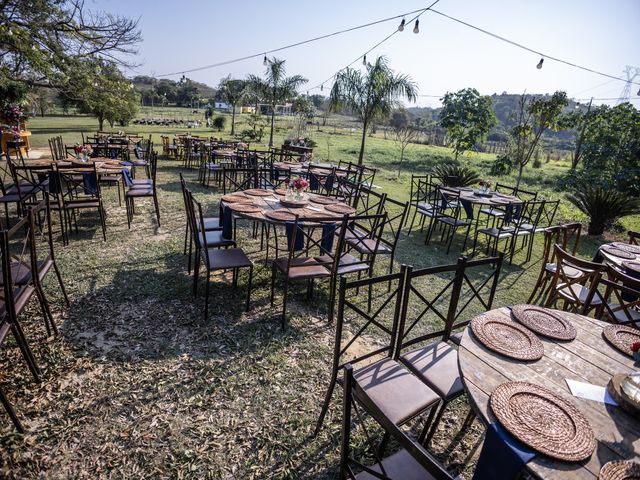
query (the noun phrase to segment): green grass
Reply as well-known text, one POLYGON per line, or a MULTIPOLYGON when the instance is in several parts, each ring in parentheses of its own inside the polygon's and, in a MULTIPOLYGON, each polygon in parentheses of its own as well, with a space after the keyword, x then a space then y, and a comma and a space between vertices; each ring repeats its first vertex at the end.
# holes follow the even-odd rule
MULTIPOLYGON (((115 191, 106 191, 108 241, 103 243, 95 214, 82 214, 79 234, 73 233, 70 246, 63 247, 57 237, 56 252, 72 305, 67 311, 53 281, 47 279, 46 288, 62 332, 59 338, 46 341, 36 302, 32 300, 23 318, 25 331, 45 372, 43 384, 33 383, 17 350, 6 344, 0 355, 2 385, 30 432, 23 437, 14 433, 5 415, 0 415, 0 478, 335 478, 339 458, 340 398, 335 394, 325 428, 316 439, 310 436, 328 380, 334 327, 326 323, 327 286, 318 287, 313 301, 305 300, 300 287, 295 288, 290 306, 290 326, 285 333, 279 329, 279 309, 269 307, 269 270, 257 240, 251 238, 249 225, 241 225, 237 240, 256 264, 251 313, 242 311, 246 275, 241 275, 239 288, 232 289, 229 276, 217 275, 212 282, 210 319, 202 319, 203 296, 194 299, 183 253, 184 212, 178 177, 180 162, 161 159, 158 174, 162 227, 156 227, 151 202, 138 202, 132 230, 128 230, 123 206, 119 208, 115 191)), ((452 470, 469 476, 482 430, 477 421, 467 435, 453 438, 467 411, 466 400, 460 399, 446 413, 431 448, 452 470)), ((526 264, 522 252, 504 268, 493 307, 525 302, 540 268, 541 243, 538 237, 532 261, 526 264)), ((409 173, 397 177, 394 161, 398 152, 392 142, 379 136, 368 139, 367 162, 382 169, 375 181, 394 198, 407 199, 409 173)), ((422 233, 402 234, 395 267, 404 262, 417 268, 456 262, 462 241, 457 237, 450 255, 437 240, 425 247, 422 233)), ((88 117, 49 117, 30 120, 33 147, 46 147, 46 138, 60 133, 68 145, 80 139, 80 131, 95 132, 98 122, 88 117)), ((309 133, 318 144, 317 155, 334 160, 357 157, 358 131, 313 128, 309 133)), ((404 172, 426 172, 434 163, 451 157, 448 149, 418 145, 410 147, 404 172)), ((554 180, 567 167, 552 162, 539 171, 527 170, 525 184, 555 199, 563 194, 553 190, 554 180)), ((193 170, 185 173, 196 194, 212 215, 217 209, 221 191, 197 186, 193 170)), ((124 130, 155 136, 187 129, 133 126, 124 130)), ((465 160, 486 174, 491 155, 475 155, 465 160)), ((579 254, 590 259, 601 239, 584 239, 579 254)), ((433 294, 445 277, 420 283, 425 292, 433 294)), ((277 133, 277 144, 291 132, 284 121, 277 133)), ((572 210, 566 205, 561 212, 562 219, 572 219, 572 210)), ((430 316, 423 328, 433 328, 438 321, 430 316)), ((375 273, 384 273, 387 263, 382 261, 375 273)), ((361 434, 353 440, 361 448, 361 434)), ((212 134, 203 129, 192 132, 212 134)))

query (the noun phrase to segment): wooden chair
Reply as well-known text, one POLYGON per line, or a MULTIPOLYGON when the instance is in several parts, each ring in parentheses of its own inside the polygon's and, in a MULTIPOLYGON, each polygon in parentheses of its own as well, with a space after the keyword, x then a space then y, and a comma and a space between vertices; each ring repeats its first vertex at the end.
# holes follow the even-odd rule
POLYGON ((100 218, 101 227, 104 241, 106 241, 106 212, 103 205, 100 185, 95 163, 93 166, 86 168, 79 174, 76 169, 63 169, 57 168, 49 173, 49 205, 52 210, 58 211, 60 219, 64 245, 69 243, 68 233, 72 228, 72 219, 77 233, 78 229, 76 213, 85 210, 96 210, 100 218))
POLYGON ((597 294, 596 289, 600 277, 606 269, 605 265, 584 260, 574 256, 562 249, 560 245, 554 245, 557 266, 549 288, 549 292, 545 303, 545 307, 552 307, 559 301, 563 301, 563 309, 579 313, 587 314, 590 310, 596 309, 602 305, 602 298, 597 294), (579 271, 580 275, 576 277, 574 271, 579 271))
POLYGON ((434 213, 430 220, 429 229, 425 241, 425 245, 429 244, 435 229, 440 222, 442 228, 441 242, 444 240, 447 245, 447 254, 449 253, 456 231, 460 228, 465 229, 465 234, 462 250, 465 250, 473 220, 473 209, 471 205, 465 207, 460 197, 460 192, 451 191, 445 188, 437 188, 438 196, 439 197, 434 206, 434 213), (447 237, 445 240, 445 233, 447 237))
MULTIPOLYGON (((278 273, 282 275, 284 280, 283 293, 282 320, 282 329, 286 329, 286 310, 290 283, 307 281, 307 296, 311 297, 314 281, 319 280, 330 280, 330 289, 338 273, 338 267, 342 253, 347 220, 346 215, 340 220, 332 216, 314 218, 311 223, 301 221, 296 215, 295 221, 285 223, 288 251, 288 256, 276 258, 272 264, 270 304, 274 305, 275 280, 278 273)), ((330 304, 330 317, 334 309, 330 304)))
POLYGON ((370 399, 367 390, 355 379, 352 364, 346 364, 343 368, 343 409, 340 470, 339 479, 364 480, 379 479, 392 480, 452 480, 453 478, 446 470, 420 443, 409 437, 407 433, 387 418, 384 412, 370 399), (366 410, 382 427, 386 433, 394 438, 402 448, 386 458, 380 458, 376 448, 372 443, 373 437, 364 421, 361 409, 366 410), (355 458, 351 449, 351 429, 356 424, 363 429, 370 451, 374 452, 375 463, 371 465, 366 465, 355 458), (353 411, 356 415, 358 422, 353 422, 353 411), (362 470, 357 474, 354 469, 362 470))
POLYGON ((310 184, 309 188, 309 192, 327 196, 330 196, 334 190, 337 182, 336 169, 335 167, 316 166, 309 165, 306 172, 306 176, 310 184))
POLYGON ((393 274, 347 282, 346 278, 340 279, 336 332, 334 343, 331 376, 319 418, 316 425, 315 434, 319 432, 327 412, 336 383, 341 383, 338 374, 345 365, 350 364, 358 367, 353 376, 359 385, 357 400, 363 403, 368 410, 376 409, 393 425, 403 425, 429 411, 428 425, 435 414, 435 407, 439 401, 438 395, 400 363, 395 353, 397 340, 399 320, 406 277, 410 267, 402 266, 401 271, 393 274), (366 312, 357 293, 359 289, 386 285, 390 281, 392 286, 390 291, 381 291, 376 297, 376 306, 370 314, 366 312), (366 340, 369 334, 380 340, 376 344, 366 340), (346 327, 349 323, 353 334, 349 338, 346 327))
MULTIPOLYGON (((233 274, 233 287, 236 288, 240 269, 245 268, 249 268, 249 273, 246 303, 246 310, 249 310, 253 271, 253 264, 241 248, 226 248, 222 249, 215 246, 211 247, 202 242, 199 249, 200 255, 196 256, 194 268, 194 293, 197 294, 197 284, 201 260, 206 269, 205 316, 205 320, 208 319, 209 298, 210 284, 210 276, 212 271, 223 270, 232 270, 233 274)), ((200 203, 193 199, 192 200, 195 210, 195 219, 199 225, 194 225, 193 231, 205 232, 205 218, 203 214, 202 207, 200 203)), ((194 235, 198 244, 202 239, 202 235, 194 235)))
POLYGON ((629 244, 635 245, 638 245, 640 241, 640 232, 636 232, 630 230, 629 232, 628 230, 629 244))
MULTIPOLYGON (((595 314, 596 318, 608 321, 614 323, 627 324, 631 326, 640 327, 640 279, 626 274, 614 268, 609 266, 606 271, 606 275, 600 276, 597 287, 605 287, 602 297, 602 302, 595 314)), ((600 292, 600 289, 596 288, 596 292, 600 292)))
MULTIPOLYGON (((490 226, 489 225, 489 220, 492 219, 492 227, 495 227, 496 221, 500 219, 504 218, 507 213, 507 208, 494 205, 485 208, 481 208, 478 215, 487 215, 486 227, 490 226)), ((494 188, 495 192, 503 194, 516 196, 517 191, 515 186, 510 186, 497 182, 494 188)))
MULTIPOLYGON (((412 173, 410 192, 410 205, 414 210, 409 229, 408 236, 411 232, 418 214, 425 210, 432 210, 432 201, 429 197, 431 181, 431 177, 429 174, 423 175, 413 175, 412 173)), ((423 227, 425 218, 423 214, 421 214, 421 232, 423 227)))
MULTIPOLYGON (((428 431, 424 429, 420 440, 429 443, 448 404, 463 394, 464 390, 458 367, 458 353, 449 342, 456 344, 452 333, 467 326, 473 315, 470 310, 475 302, 479 309, 473 313, 477 314, 491 309, 502 265, 502 256, 470 261, 463 257, 455 264, 432 267, 409 272, 404 288, 403 305, 398 331, 397 354, 402 362, 439 396, 441 405, 428 431), (408 312, 409 305, 412 310, 408 312)), ((471 409, 463 425, 463 430, 469 426, 475 415, 471 409)))
POLYGON ((155 210, 158 227, 160 224, 160 213, 157 195, 157 184, 156 180, 157 170, 157 153, 153 152, 150 159, 151 165, 151 175, 150 182, 138 183, 139 184, 134 183, 125 193, 125 201, 127 212, 128 227, 131 228, 131 224, 135 210, 135 200, 142 198, 152 198, 155 210))
POLYGON ((242 168, 230 167, 223 165, 222 172, 223 194, 235 192, 253 188, 257 188, 257 168, 242 168))
MULTIPOLYGON (((547 284, 552 278, 557 267, 555 260, 555 255, 554 244, 560 244, 564 250, 568 249, 571 238, 574 239, 572 248, 569 251, 575 256, 580 238, 582 226, 581 222, 574 222, 567 224, 545 228, 544 232, 543 255, 540 273, 527 303, 531 303, 538 294, 544 297, 546 292, 545 288, 547 284)), ((566 267, 566 273, 577 278, 582 273, 578 270, 572 271, 570 267, 566 267)))

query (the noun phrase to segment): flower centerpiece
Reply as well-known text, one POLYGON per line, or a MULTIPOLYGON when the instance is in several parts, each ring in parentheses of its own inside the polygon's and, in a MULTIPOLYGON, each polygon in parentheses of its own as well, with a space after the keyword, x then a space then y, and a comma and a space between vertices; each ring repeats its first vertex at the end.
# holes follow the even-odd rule
POLYGON ((481 180, 477 183, 480 187, 480 191, 483 193, 488 193, 492 185, 491 181, 489 180, 481 180))
POLYGON ((15 127, 20 128, 20 124, 26 120, 29 116, 22 109, 20 105, 14 104, 6 104, 2 109, 0 113, 0 117, 8 124, 15 127))
POLYGON ((295 192, 294 199, 298 201, 302 201, 304 192, 309 186, 309 182, 303 178, 299 177, 292 182, 292 187, 295 192))
POLYGON ((76 144, 74 148, 75 152, 76 152, 77 158, 86 163, 93 152, 92 148, 88 145, 84 145, 76 144))

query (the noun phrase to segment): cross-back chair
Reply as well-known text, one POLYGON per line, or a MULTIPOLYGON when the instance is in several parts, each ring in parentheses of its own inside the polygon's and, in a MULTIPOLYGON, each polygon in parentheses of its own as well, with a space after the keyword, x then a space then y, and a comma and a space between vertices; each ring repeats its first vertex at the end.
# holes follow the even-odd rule
MULTIPOLYGON (((420 175, 412 174, 411 178, 410 195, 410 205, 414 210, 409 229, 408 234, 410 234, 413 228, 417 215, 421 212, 419 210, 430 209, 431 205, 428 198, 429 196, 428 188, 430 184, 431 177, 430 174, 420 175)), ((424 223, 424 216, 421 215, 421 227, 424 223)))
MULTIPOLYGON (((596 311, 595 317, 614 323, 625 324, 636 327, 640 327, 640 279, 631 276, 615 268, 607 267, 606 273, 599 278, 597 287, 604 287, 604 292, 602 295, 602 303, 596 311)), ((597 289, 598 293, 602 289, 597 289)))
POLYGON ((222 171, 223 193, 226 194, 232 192, 240 191, 252 188, 257 188, 256 184, 257 180, 257 168, 245 168, 229 167, 224 164, 222 171))
POLYGON ((157 192, 157 184, 156 180, 157 170, 157 163, 158 157, 157 152, 152 152, 150 158, 151 176, 148 182, 133 183, 133 185, 125 192, 125 200, 127 215, 128 227, 131 228, 131 224, 135 210, 135 200, 142 198, 152 198, 155 210, 157 225, 160 226, 160 213, 157 192))
POLYGON ((462 250, 465 250, 473 220, 473 210, 471 205, 465 205, 465 201, 460 198, 460 192, 450 190, 444 187, 437 187, 437 197, 431 218, 428 231, 425 241, 425 245, 429 244, 433 234, 439 223, 442 228, 441 241, 445 241, 447 248, 446 253, 449 253, 455 234, 460 227, 465 230, 462 250))
POLYGON ((403 425, 430 410, 427 425, 435 413, 434 407, 439 401, 438 395, 400 363, 395 353, 402 302, 406 279, 410 267, 402 266, 399 272, 372 278, 361 279, 347 282, 346 277, 340 280, 337 320, 330 380, 316 427, 315 434, 319 432, 327 412, 336 384, 343 381, 338 374, 345 365, 350 364, 357 368, 353 376, 364 395, 357 395, 357 401, 365 403, 367 409, 373 408, 379 410, 382 415, 395 425, 403 425), (377 295, 375 307, 369 312, 357 293, 360 289, 385 285, 392 284, 388 292, 386 288, 377 295), (376 342, 371 341, 371 336, 375 336, 376 342))

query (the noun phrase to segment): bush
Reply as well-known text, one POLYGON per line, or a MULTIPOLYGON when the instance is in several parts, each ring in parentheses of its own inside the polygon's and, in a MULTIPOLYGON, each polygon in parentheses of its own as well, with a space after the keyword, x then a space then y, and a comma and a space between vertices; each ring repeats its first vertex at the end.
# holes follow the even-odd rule
POLYGON ((491 175, 496 176, 508 175, 511 172, 513 164, 509 154, 504 154, 496 157, 496 159, 493 163, 490 170, 491 175))
POLYGON ((610 188, 597 185, 583 183, 578 185, 574 193, 567 195, 568 200, 591 219, 588 228, 588 235, 599 235, 603 233, 605 229, 611 226, 616 219, 640 213, 640 198, 634 197, 610 188))
POLYGON ((535 170, 541 168, 542 164, 541 159, 541 154, 540 149, 536 149, 534 152, 532 166, 535 170))
POLYGON ((476 171, 466 167, 450 163, 446 164, 441 164, 437 165, 433 168, 432 175, 436 178, 440 179, 443 185, 451 187, 463 187, 477 184, 480 179, 476 171))
POLYGON ((219 131, 219 132, 223 130, 224 130, 226 122, 226 117, 222 116, 216 116, 213 120, 213 127, 219 131))

